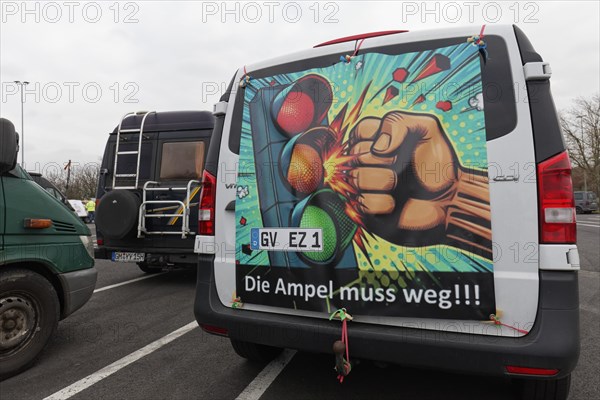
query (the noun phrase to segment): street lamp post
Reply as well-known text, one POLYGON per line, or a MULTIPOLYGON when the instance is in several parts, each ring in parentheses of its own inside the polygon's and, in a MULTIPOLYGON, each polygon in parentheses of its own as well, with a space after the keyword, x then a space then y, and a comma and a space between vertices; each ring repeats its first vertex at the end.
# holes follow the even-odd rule
POLYGON ((15 84, 19 85, 20 89, 21 101, 21 141, 20 145, 21 157, 21 164, 22 168, 25 168, 24 151, 25 147, 24 140, 24 87, 30 82, 26 81, 14 81, 15 84))

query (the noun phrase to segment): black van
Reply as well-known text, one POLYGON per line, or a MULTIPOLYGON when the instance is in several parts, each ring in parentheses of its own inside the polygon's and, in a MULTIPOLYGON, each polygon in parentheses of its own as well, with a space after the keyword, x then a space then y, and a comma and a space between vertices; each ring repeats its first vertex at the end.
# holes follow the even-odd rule
POLYGON ((163 267, 180 266, 194 267, 196 260, 193 252, 198 216, 198 200, 205 158, 213 127, 214 118, 209 111, 174 111, 170 112, 139 112, 126 114, 118 125, 109 135, 102 162, 96 198, 97 258, 110 259, 123 262, 136 262, 143 271, 149 273, 160 271, 163 267))

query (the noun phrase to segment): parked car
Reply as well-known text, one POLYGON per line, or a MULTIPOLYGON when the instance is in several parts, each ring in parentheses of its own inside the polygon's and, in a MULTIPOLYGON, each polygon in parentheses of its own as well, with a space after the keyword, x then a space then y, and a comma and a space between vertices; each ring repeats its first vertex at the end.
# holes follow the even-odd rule
POLYGON ((66 197, 54 184, 49 181, 38 172, 28 171, 28 173, 33 181, 39 185, 64 204, 71 208, 72 208, 68 201, 66 197))
POLYGON ((586 191, 575 191, 574 195, 576 210, 577 214, 586 213, 590 213, 598 210, 598 198, 594 192, 586 191))
POLYGON ((566 399, 579 352, 578 274, 579 266, 570 165, 550 91, 551 70, 519 27, 492 25, 480 36, 481 26, 418 32, 383 32, 332 40, 309 50, 240 68, 215 109, 216 120, 203 178, 196 249, 199 254, 195 317, 206 332, 229 337, 236 353, 245 358, 264 361, 274 357, 284 348, 327 353, 337 352, 336 369, 341 380, 349 371, 340 319, 351 313, 347 328, 351 357, 466 373, 502 376, 515 379, 527 399, 566 399))
POLYGON ((109 136, 103 157, 97 194, 96 222, 98 247, 96 257, 115 261, 136 262, 143 271, 149 273, 160 271, 164 267, 177 266, 195 268, 194 239, 198 229, 198 211, 197 202, 205 157, 213 127, 213 116, 207 111, 175 111, 171 112, 140 112, 127 114, 109 136))
POLYGON ((13 123, 0 117, 0 379, 11 376, 31 366, 54 332, 60 319, 65 318, 84 305, 92 295, 96 282, 97 272, 94 267, 93 244, 89 230, 64 203, 35 183, 27 173, 16 164, 18 140, 13 123))

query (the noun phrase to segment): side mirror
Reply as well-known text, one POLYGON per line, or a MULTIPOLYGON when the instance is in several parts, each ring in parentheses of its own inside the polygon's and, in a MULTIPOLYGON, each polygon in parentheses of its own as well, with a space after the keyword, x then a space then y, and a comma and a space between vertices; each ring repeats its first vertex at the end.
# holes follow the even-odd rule
POLYGON ((11 170, 16 166, 18 147, 18 137, 13 124, 8 120, 0 117, 0 174, 11 170))

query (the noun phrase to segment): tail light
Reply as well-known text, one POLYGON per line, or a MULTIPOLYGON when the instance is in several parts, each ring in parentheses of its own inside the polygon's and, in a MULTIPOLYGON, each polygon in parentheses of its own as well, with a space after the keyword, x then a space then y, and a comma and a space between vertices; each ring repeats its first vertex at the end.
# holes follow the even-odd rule
POLYGON ((559 370, 557 369, 536 368, 517 366, 506 366, 507 372, 513 374, 527 375, 542 376, 552 376, 558 374, 559 370))
POLYGON ((207 324, 200 324, 201 329, 208 333, 221 336, 228 336, 228 330, 225 328, 220 327, 207 324))
MULTIPOLYGON (((97 238, 97 244, 98 246, 102 246, 104 245, 104 241, 103 238, 97 238)), ((96 198, 95 203, 95 209, 99 209, 98 208, 100 202, 100 198, 96 198)))
POLYGON ((538 181, 540 220, 540 243, 576 243, 576 224, 574 199, 571 176, 571 164, 566 151, 538 164, 537 175, 538 181))
POLYGON ((198 218, 199 223, 198 226, 199 231, 198 234, 203 235, 214 235, 215 201, 216 178, 210 173, 204 170, 202 178, 202 188, 200 196, 198 218))

